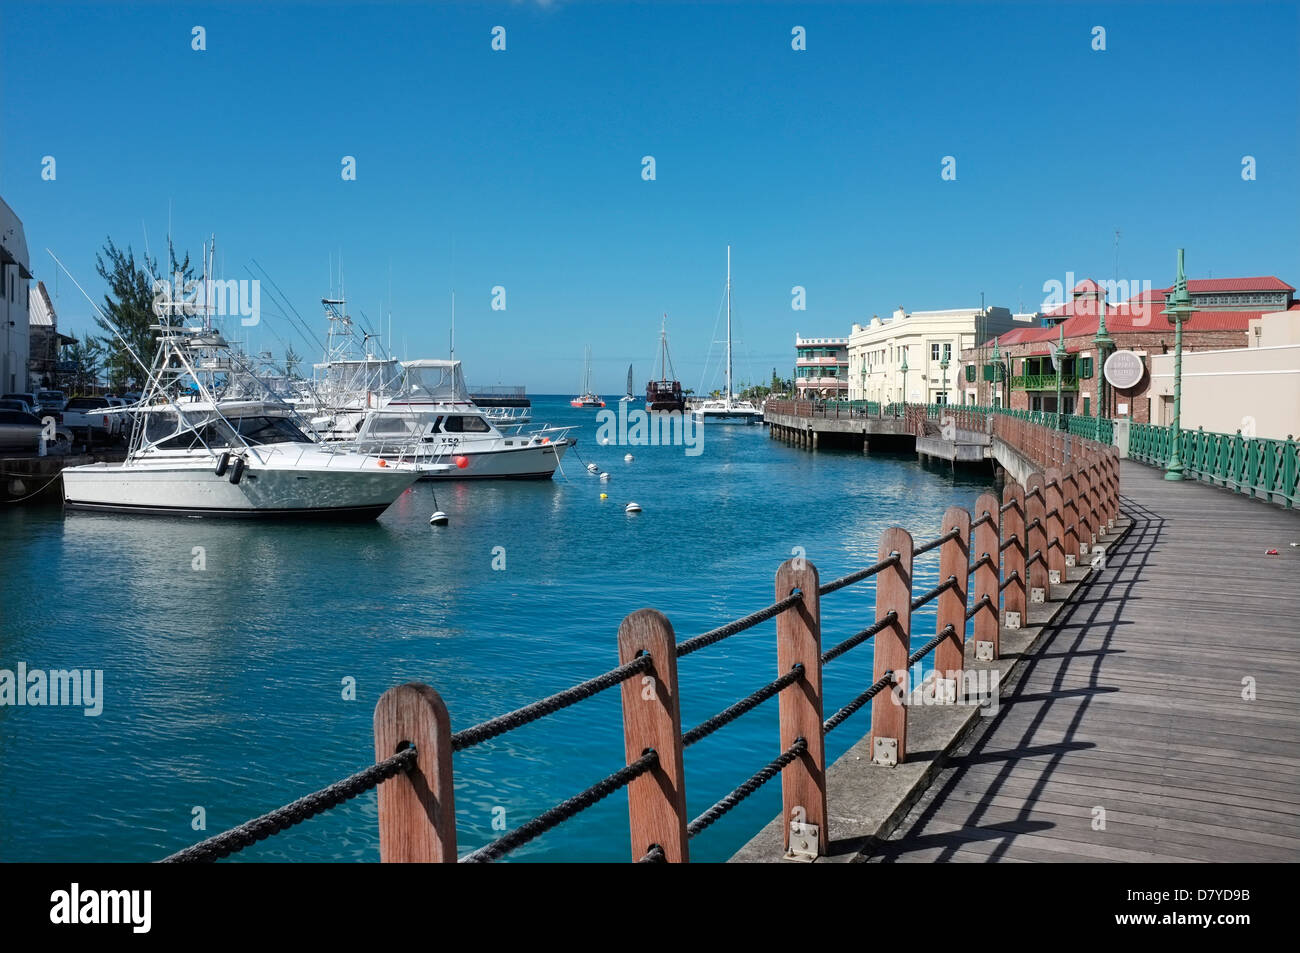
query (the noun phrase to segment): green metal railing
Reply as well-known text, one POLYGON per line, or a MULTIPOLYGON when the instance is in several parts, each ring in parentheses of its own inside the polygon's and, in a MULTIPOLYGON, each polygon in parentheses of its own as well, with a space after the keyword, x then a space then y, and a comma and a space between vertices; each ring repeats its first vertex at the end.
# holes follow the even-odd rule
MULTIPOLYGON (((1232 435, 1199 430, 1181 430, 1179 448, 1185 476, 1294 508, 1298 503, 1297 484, 1300 473, 1300 444, 1293 437, 1283 440, 1244 437, 1240 431, 1232 435)), ((1133 424, 1130 430, 1129 457, 1157 467, 1167 467, 1173 445, 1174 433, 1171 427, 1149 424, 1133 424)))
MULTIPOLYGON (((1057 386, 1057 374, 1028 374, 1012 376, 1010 382, 1012 389, 1035 390, 1055 390, 1057 386)), ((1078 390, 1078 378, 1073 375, 1065 375, 1060 378, 1062 390, 1078 390)))

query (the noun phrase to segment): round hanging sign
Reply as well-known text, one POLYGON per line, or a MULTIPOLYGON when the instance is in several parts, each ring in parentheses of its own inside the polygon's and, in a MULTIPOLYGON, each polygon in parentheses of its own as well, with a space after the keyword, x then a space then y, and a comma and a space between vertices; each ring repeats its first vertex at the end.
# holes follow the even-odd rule
POLYGON ((1136 386, 1144 378, 1145 366, 1141 357, 1131 350, 1117 350, 1106 359, 1103 370, 1106 381, 1118 390, 1125 390, 1136 386))

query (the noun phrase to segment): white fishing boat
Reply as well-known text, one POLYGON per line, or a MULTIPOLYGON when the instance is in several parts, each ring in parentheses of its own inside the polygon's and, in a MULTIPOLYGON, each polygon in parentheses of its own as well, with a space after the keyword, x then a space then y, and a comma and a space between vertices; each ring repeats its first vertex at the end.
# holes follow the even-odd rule
POLYGON ((128 408, 134 422, 125 461, 72 467, 63 471, 64 500, 69 508, 129 513, 199 516, 321 518, 375 518, 421 476, 409 463, 351 452, 345 445, 327 447, 311 441, 292 406, 268 396, 262 400, 223 396, 231 381, 238 380, 242 392, 256 376, 240 364, 206 312, 200 325, 164 316, 155 328, 160 343, 140 402, 128 408))
POLYGON ((736 423, 751 424, 762 420, 762 413, 751 401, 736 397, 733 392, 732 325, 731 292, 731 250, 728 244, 727 250, 726 305, 726 326, 725 389, 720 397, 706 399, 692 407, 692 412, 698 420, 719 423, 736 423))
POLYGON ((411 461, 427 479, 549 479, 560 465, 566 450, 577 441, 569 435, 575 427, 539 427, 527 431, 518 426, 503 433, 469 397, 459 360, 426 360, 403 362, 404 376, 401 392, 385 402, 381 410, 368 412, 354 439, 358 451, 394 455, 396 462, 411 461))

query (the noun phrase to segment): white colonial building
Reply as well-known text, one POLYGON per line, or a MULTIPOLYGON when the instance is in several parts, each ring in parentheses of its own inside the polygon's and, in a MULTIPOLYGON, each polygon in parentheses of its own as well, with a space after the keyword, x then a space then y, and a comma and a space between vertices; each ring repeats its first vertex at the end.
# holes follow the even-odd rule
POLYGON ((8 205, 0 198, 0 392, 9 393, 26 391, 28 380, 29 343, 28 311, 28 280, 33 277, 29 269, 29 257, 22 223, 8 205))
POLYGON ((996 307, 907 312, 900 306, 890 318, 883 320, 874 316, 868 325, 855 324, 848 340, 848 379, 850 399, 871 401, 886 404, 901 400, 920 403, 960 403, 959 371, 961 350, 975 346, 976 339, 985 340, 1025 324, 1033 315, 1014 315, 1006 308, 996 307))

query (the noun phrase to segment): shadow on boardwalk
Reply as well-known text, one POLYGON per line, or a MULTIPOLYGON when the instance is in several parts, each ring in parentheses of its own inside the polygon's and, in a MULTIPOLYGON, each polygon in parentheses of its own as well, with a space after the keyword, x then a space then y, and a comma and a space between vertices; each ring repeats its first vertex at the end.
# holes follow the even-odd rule
POLYGON ((1157 470, 1126 461, 1122 468, 1123 511, 1135 522, 1128 536, 1107 555, 1107 567, 1068 605, 993 717, 965 742, 925 796, 867 862, 962 861, 1300 861, 1300 643, 1300 548, 1300 515, 1200 484, 1167 485, 1157 470))

